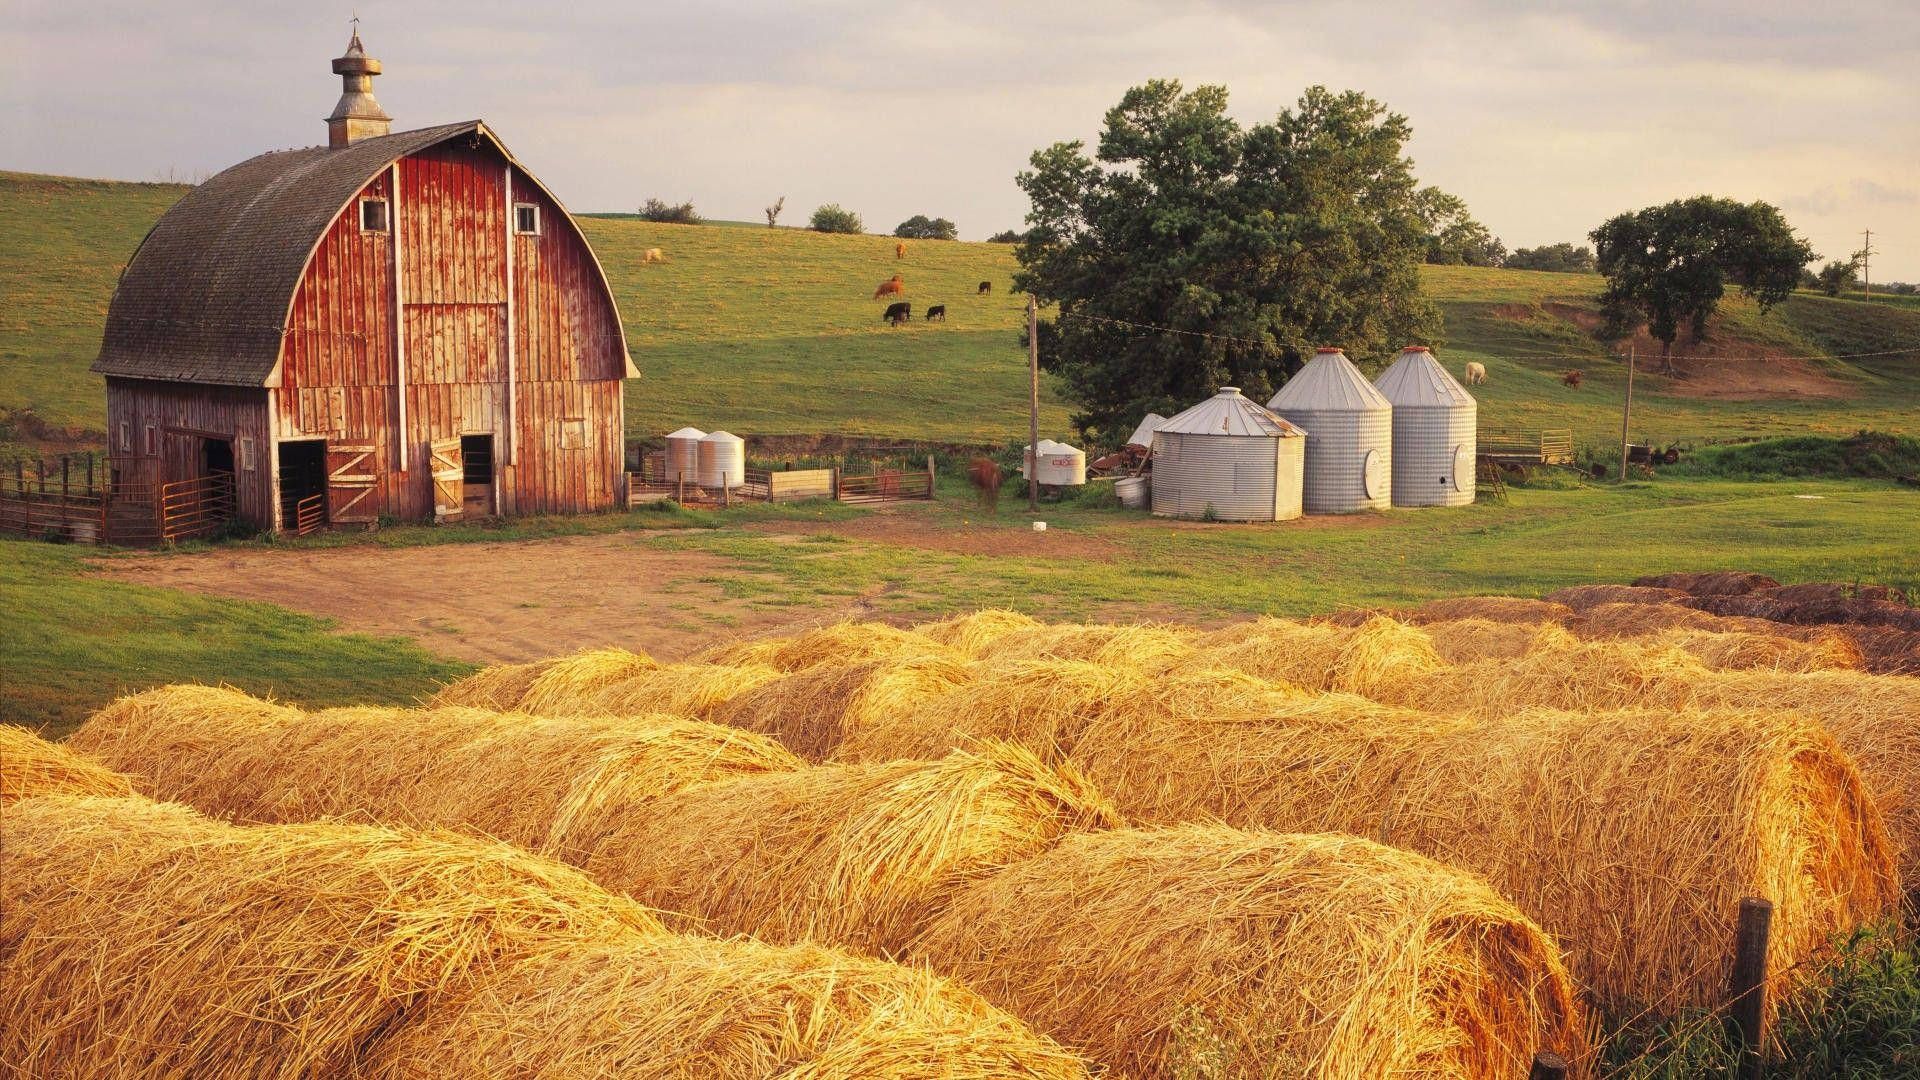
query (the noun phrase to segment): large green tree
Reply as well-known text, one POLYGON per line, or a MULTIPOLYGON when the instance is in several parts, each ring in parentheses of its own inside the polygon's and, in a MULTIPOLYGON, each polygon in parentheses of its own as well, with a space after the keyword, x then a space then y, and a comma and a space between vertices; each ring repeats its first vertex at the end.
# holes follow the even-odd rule
POLYGON ((1425 187, 1416 192, 1415 205, 1428 234, 1426 260, 1429 264, 1495 267, 1503 265, 1508 255, 1504 243, 1483 224, 1472 217, 1464 201, 1436 187, 1425 187))
POLYGON ((1224 385, 1237 385, 1262 401, 1317 344, 1337 344, 1357 355, 1384 352, 1412 340, 1431 340, 1439 318, 1418 287, 1428 235, 1415 198, 1418 187, 1403 149, 1410 133, 1407 121, 1364 95, 1315 87, 1272 122, 1243 127, 1228 116, 1225 88, 1156 81, 1131 89, 1109 113, 1094 156, 1078 141, 1038 150, 1017 180, 1031 201, 1014 284, 1056 308, 1056 317, 1040 326, 1041 365, 1061 378, 1078 407, 1074 421, 1089 435, 1111 438, 1151 409, 1166 413, 1186 407, 1224 385))
POLYGON ((1730 284, 1756 300, 1763 312, 1793 293, 1805 266, 1818 257, 1804 239, 1798 237, 1777 208, 1764 202, 1745 203, 1711 196, 1698 196, 1615 216, 1589 234, 1595 244, 1598 269, 1608 278, 1601 302, 1609 336, 1622 337, 1643 325, 1662 345, 1663 368, 1671 372, 1672 345, 1684 325, 1696 340, 1705 340, 1711 318, 1730 284))

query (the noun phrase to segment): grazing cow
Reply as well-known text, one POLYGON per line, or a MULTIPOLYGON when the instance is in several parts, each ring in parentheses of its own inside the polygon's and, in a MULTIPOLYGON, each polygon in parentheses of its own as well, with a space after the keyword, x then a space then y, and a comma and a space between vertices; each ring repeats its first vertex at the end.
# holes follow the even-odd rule
POLYGON ((883 315, 883 321, 898 326, 910 320, 911 314, 910 303, 903 301, 890 304, 883 315))
POLYGON ((888 281, 881 283, 877 288, 874 294, 874 299, 879 299, 884 296, 902 294, 904 290, 904 283, 901 275, 896 274, 888 281))
POLYGON ((935 319, 944 322, 946 317, 946 306, 943 304, 930 306, 927 310, 925 316, 926 321, 934 321, 935 319))
POLYGON ((979 283, 977 287, 977 295, 990 295, 992 290, 992 282, 989 280, 984 280, 979 283))
POLYGON ((896 243, 896 259, 902 259, 906 255, 906 246, 903 241, 896 243))
POLYGON ((1471 385, 1478 385, 1486 382, 1487 378, 1486 370, 1483 364, 1476 362, 1470 362, 1465 365, 1466 381, 1471 385))
POLYGON ((997 512, 997 500, 1002 477, 998 465, 990 459, 983 457, 972 459, 968 468, 969 479, 978 492, 983 507, 991 512, 997 512))
POLYGON ((1578 369, 1570 369, 1564 373, 1561 379, 1564 385, 1574 389, 1580 389, 1584 378, 1583 370, 1578 369))
POLYGON ((649 264, 663 262, 665 258, 662 249, 656 247, 647 249, 643 254, 643 264, 649 264))

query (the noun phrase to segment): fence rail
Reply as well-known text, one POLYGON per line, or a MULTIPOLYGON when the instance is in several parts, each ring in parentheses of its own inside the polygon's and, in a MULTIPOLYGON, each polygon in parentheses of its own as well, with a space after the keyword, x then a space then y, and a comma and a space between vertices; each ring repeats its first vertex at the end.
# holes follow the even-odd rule
POLYGON ((326 526, 327 517, 326 494, 317 493, 298 500, 295 505, 293 517, 295 537, 304 537, 326 526))
POLYGON ((837 487, 838 501, 853 503, 904 500, 930 500, 934 498, 933 472, 915 470, 911 471, 883 471, 867 476, 840 476, 837 487))
POLYGON ((162 485, 157 502, 158 531, 161 539, 168 543, 212 535, 235 517, 235 494, 233 473, 217 472, 203 477, 162 485))
POLYGON ((1547 429, 1540 431, 1483 430, 1477 434, 1477 454, 1482 459, 1511 463, 1571 464, 1575 458, 1571 429, 1547 429))

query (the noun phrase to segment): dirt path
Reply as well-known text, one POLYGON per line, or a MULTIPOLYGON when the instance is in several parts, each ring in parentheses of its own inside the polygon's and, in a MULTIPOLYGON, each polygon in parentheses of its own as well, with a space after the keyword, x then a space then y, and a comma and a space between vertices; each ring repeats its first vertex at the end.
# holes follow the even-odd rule
POLYGON ((800 611, 758 609, 699 578, 740 573, 727 559, 697 552, 655 550, 629 533, 518 542, 438 545, 392 549, 364 546, 317 550, 232 549, 190 554, 140 556, 98 563, 99 574, 115 579, 273 604, 333 619, 344 630, 410 637, 433 652, 477 662, 524 661, 584 647, 613 644, 639 648, 661 659, 679 659, 713 641, 801 622, 814 623, 847 613, 819 603, 800 611))

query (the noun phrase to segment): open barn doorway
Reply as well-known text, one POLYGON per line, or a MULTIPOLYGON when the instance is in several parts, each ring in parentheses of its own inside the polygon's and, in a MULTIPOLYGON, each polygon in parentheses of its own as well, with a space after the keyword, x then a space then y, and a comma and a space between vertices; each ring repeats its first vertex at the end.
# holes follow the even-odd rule
POLYGON ((303 535, 325 525, 328 519, 325 440, 299 440, 279 443, 279 468, 281 527, 285 531, 303 535))
POLYGON ((463 472, 463 509, 466 516, 489 516, 497 513, 497 493, 494 463, 494 437, 490 434, 470 434, 461 437, 461 457, 463 472))

